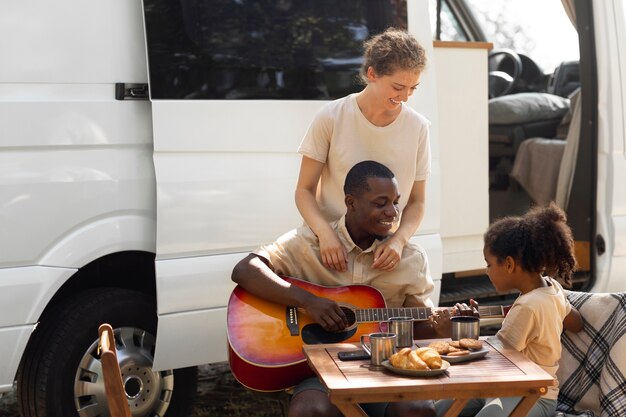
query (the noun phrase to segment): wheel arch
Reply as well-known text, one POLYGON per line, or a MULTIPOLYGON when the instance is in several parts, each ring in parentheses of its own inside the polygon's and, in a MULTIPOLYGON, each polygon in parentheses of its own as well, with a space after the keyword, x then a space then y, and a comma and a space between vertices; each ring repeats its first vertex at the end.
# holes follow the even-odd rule
POLYGON ((156 299, 156 283, 155 276, 154 253, 142 251, 124 251, 109 254, 96 259, 77 270, 54 294, 46 305, 39 318, 43 317, 57 305, 85 290, 107 287, 134 290, 148 295, 156 299))

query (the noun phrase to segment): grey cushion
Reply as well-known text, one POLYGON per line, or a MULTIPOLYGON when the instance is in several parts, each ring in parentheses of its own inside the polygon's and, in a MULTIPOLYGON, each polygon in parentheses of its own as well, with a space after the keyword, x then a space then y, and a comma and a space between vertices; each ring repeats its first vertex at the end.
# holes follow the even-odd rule
POLYGON ((562 117, 568 110, 570 106, 570 100, 559 96, 545 93, 518 93, 494 98, 489 100, 489 124, 503 125, 520 124, 536 121, 547 120, 562 117))

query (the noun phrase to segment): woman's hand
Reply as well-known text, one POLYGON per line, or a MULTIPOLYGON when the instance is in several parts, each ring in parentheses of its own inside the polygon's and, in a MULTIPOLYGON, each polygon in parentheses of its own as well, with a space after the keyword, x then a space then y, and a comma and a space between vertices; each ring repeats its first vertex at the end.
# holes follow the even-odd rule
POLYGON ((334 270, 339 272, 343 272, 347 270, 347 255, 346 250, 334 230, 329 228, 327 232, 318 236, 319 241, 321 258, 323 265, 329 269, 334 270))
POLYGON ((399 239, 394 236, 392 236, 380 244, 376 249, 374 256, 374 261, 372 265, 372 268, 389 272, 394 270, 398 265, 401 259, 401 255, 404 247, 404 245, 399 239))

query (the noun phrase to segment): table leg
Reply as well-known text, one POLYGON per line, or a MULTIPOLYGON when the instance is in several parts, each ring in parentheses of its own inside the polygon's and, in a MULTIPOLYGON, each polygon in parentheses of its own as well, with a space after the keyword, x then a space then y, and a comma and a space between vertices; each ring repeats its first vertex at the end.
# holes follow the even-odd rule
POLYGON ((358 403, 354 403, 349 401, 333 400, 334 405, 340 410, 345 417, 369 417, 363 410, 358 403))
POLYGON ((469 400, 467 399, 455 399, 451 406, 450 407, 446 412, 443 417, 457 417, 459 414, 463 409, 469 400))
POLYGON ((540 395, 530 395, 522 398, 522 399, 513 410, 509 416, 510 417, 525 417, 535 404, 540 397, 540 395))

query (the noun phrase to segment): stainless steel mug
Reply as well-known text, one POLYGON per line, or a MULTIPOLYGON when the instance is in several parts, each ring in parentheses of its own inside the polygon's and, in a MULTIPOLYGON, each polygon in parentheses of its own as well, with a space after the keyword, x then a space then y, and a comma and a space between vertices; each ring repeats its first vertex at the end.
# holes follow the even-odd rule
POLYGON ((371 355, 371 364, 374 366, 381 366, 383 361, 389 359, 395 351, 396 339, 396 334, 392 333, 373 333, 366 335, 362 335, 360 339, 363 349, 371 355))
POLYGON ((407 347, 411 347, 413 344, 413 325, 414 319, 411 317, 392 317, 385 321, 381 322, 381 331, 386 323, 386 328, 389 333, 395 333, 397 336, 396 343, 396 347, 400 348, 407 347))
POLYGON ((480 335, 480 318, 473 316, 454 316, 450 318, 451 322, 452 330, 452 340, 459 340, 465 338, 478 339, 480 335))

